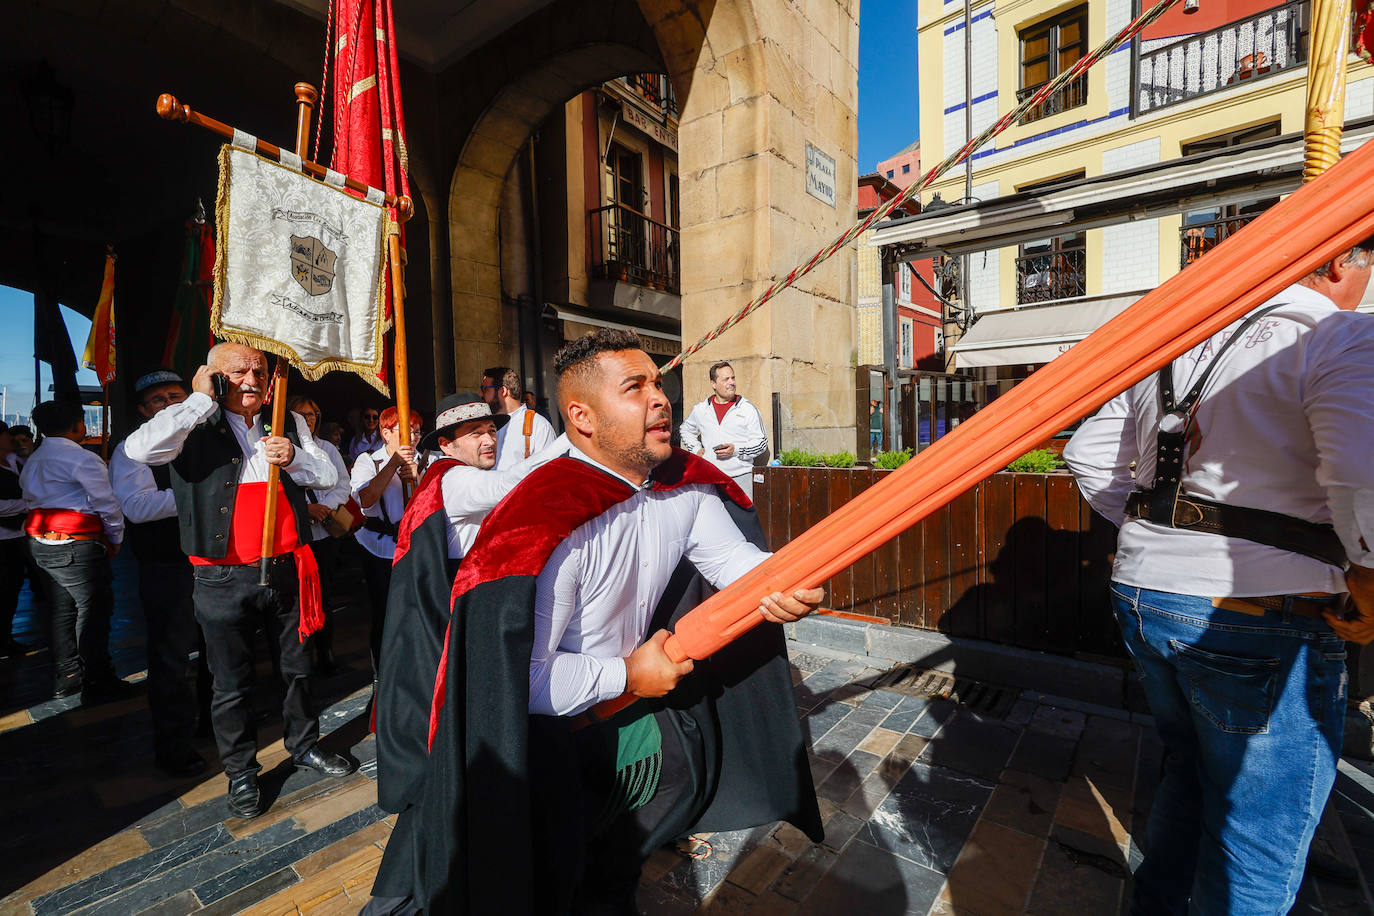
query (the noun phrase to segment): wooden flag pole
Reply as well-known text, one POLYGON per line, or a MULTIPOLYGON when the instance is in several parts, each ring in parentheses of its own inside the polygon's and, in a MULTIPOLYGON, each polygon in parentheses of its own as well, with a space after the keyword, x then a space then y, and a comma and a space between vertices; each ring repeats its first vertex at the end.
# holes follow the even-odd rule
POLYGON ((110 413, 109 382, 105 380, 102 384, 102 432, 101 457, 107 464, 109 460, 110 413))
MULTIPOLYGON (((391 265, 391 277, 394 337, 393 346, 393 367, 395 378, 399 441, 401 446, 411 446, 410 424, 411 408, 408 381, 408 363, 403 284, 404 272, 401 256, 399 229, 389 233, 389 254, 391 265)), ((413 491, 414 483, 402 480, 403 496, 408 503, 413 491)), ((402 196, 398 199, 410 203, 410 199, 402 196)))
MULTIPOLYGON (((269 584, 277 510, 280 467, 269 463, 260 556, 259 586, 266 588, 269 584)), ((296 152, 304 160, 307 154, 312 111, 317 95, 316 89, 310 84, 302 82, 294 86, 298 107, 296 152)), ((287 386, 290 365, 283 356, 278 356, 282 371, 274 372, 272 397, 271 436, 285 435, 287 386)))

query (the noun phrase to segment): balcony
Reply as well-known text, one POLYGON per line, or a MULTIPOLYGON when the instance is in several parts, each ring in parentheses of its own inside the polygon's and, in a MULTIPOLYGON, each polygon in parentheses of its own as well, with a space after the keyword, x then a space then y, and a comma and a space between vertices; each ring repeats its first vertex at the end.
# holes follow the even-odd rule
POLYGON ((625 282, 664 291, 676 295, 680 293, 680 254, 678 230, 625 205, 611 204, 588 212, 591 247, 592 275, 599 279, 625 282))
POLYGON ((1233 214, 1224 218, 1201 221, 1189 221, 1180 229, 1180 269, 1187 267, 1258 216, 1259 212, 1233 214))
POLYGON ((678 118, 678 103, 670 80, 665 74, 637 74, 621 78, 623 82, 630 87, 633 92, 645 101, 661 109, 666 116, 678 118))
MULTIPOLYGON (((1087 79, 1085 74, 1066 85, 1063 89, 1055 93, 1039 105, 1033 108, 1024 115, 1019 123, 1026 124, 1085 104, 1087 99, 1087 79)), ((1019 90, 1016 95, 1018 104, 1033 96, 1045 83, 1039 84, 1019 90)))
POLYGON ((1084 244, 1080 243, 1024 254, 1016 259, 1017 285, 1017 304, 1033 303, 1086 296, 1085 274, 1086 252, 1084 244))
POLYGON ((1137 61, 1137 86, 1133 116, 1138 116, 1250 81, 1260 80, 1306 64, 1310 15, 1307 0, 1294 0, 1244 19, 1161 46, 1147 47, 1156 43, 1141 43, 1137 61))

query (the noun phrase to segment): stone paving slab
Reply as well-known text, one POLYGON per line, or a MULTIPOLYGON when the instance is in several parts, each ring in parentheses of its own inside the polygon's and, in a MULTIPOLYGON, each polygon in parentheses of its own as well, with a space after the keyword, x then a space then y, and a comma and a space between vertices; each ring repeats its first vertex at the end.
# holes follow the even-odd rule
MULTIPOLYGON (((826 837, 816 845, 787 823, 701 836, 693 858, 674 849, 659 850, 644 868, 639 909, 654 916, 696 913, 747 916, 850 914, 1095 916, 1125 912, 1130 872, 1141 856, 1135 833, 1146 820, 1162 750, 1148 718, 1077 701, 1059 705, 1045 694, 1023 693, 996 717, 939 697, 915 697, 872 687, 878 672, 871 660, 817 647, 793 645, 795 697, 808 736, 826 837)), ((170 780, 152 770, 150 724, 142 698, 90 709, 14 708, 15 699, 34 695, 32 687, 5 692, 11 704, 0 719, 0 780, 9 828, 1 838, 0 913, 41 914, 353 914, 364 904, 394 820, 375 806, 375 743, 365 730, 368 672, 365 617, 344 618, 336 646, 346 674, 317 686, 329 705, 321 720, 327 745, 355 756, 364 766, 347 780, 329 780, 291 767, 271 715, 262 725, 264 780, 274 801, 266 815, 248 822, 227 816, 222 773, 195 780, 170 780)), ((1363 874, 1374 874, 1374 765, 1345 760, 1316 847, 1326 864, 1306 881, 1294 913, 1371 913, 1363 874)), ((51 676, 32 658, 0 676, 0 688, 26 678, 51 676)), ((265 694, 260 703, 268 711, 277 699, 265 694)))

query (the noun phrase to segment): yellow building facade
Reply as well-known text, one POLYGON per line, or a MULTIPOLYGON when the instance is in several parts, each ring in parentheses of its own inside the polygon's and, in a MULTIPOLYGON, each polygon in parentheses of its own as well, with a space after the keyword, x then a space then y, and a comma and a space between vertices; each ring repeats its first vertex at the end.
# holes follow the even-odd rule
MULTIPOLYGON (((1307 77, 1306 46, 1311 14, 1309 2, 1267 3, 1262 0, 1213 0, 1210 17, 1185 17, 1181 5, 1136 44, 1121 48, 1091 68, 1085 77, 975 153, 971 198, 982 203, 1052 183, 1161 164, 1188 155, 1302 131, 1307 77)), ((1130 0, 973 2, 966 22, 963 2, 919 0, 920 134, 926 160, 936 162, 965 143, 969 101, 974 135, 1016 106, 1019 100, 1129 23, 1138 10, 1130 0)), ((1242 195, 1214 210, 1124 222, 1055 239, 1024 240, 1017 246, 977 252, 969 257, 969 299, 978 313, 1041 301, 1129 295, 1155 287, 1272 201, 1245 201, 1242 195)), ((1350 55, 1346 99, 1346 120, 1374 115, 1374 69, 1350 55)), ((965 173, 960 165, 931 186, 948 202, 966 198, 965 173)))

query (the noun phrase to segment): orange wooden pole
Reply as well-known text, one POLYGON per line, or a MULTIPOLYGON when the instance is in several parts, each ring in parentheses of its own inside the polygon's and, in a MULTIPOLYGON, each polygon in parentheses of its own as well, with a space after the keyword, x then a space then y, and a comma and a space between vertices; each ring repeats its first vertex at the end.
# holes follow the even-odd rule
MULTIPOLYGON (((403 446, 411 446, 410 431, 410 420, 411 410, 408 380, 408 365, 407 342, 404 306, 404 271, 402 262, 399 232, 389 235, 389 254, 391 265, 391 277, 394 337, 393 346, 393 367, 395 376, 399 442, 403 446)), ((404 499, 408 502, 413 490, 413 483, 402 481, 404 499)))
MULTIPOLYGON (((274 547, 273 538, 276 522, 280 468, 276 465, 269 465, 263 528, 260 551, 259 585, 266 588, 270 583, 270 568, 274 547)), ((294 89, 298 106, 296 151, 304 160, 307 155, 312 109, 317 96, 316 88, 307 83, 296 83, 294 89)), ((287 388, 290 362, 285 362, 273 376, 272 409, 270 434, 274 436, 285 435, 287 388)), ((285 357, 278 356, 278 360, 285 361, 285 357)))
MULTIPOLYGON (((1374 144, 1366 144, 1251 222, 1208 255, 1161 285, 1080 343, 941 438, 902 467, 780 549, 772 557, 682 618, 664 647, 673 660, 704 659, 763 621, 757 609, 761 596, 818 586, 978 483, 1039 442, 1056 433, 1238 319, 1328 261, 1374 234, 1374 144)), ((596 719, 628 704, 623 697, 594 708, 596 719)))

